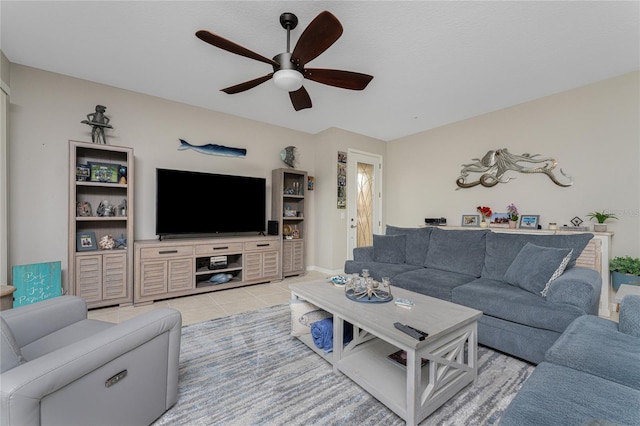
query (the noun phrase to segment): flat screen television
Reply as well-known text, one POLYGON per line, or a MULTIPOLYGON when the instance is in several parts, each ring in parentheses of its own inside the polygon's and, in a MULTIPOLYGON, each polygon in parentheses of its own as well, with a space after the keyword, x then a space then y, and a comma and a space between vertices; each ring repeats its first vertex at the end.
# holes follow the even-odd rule
POLYGON ((266 221, 266 180, 262 178, 218 174, 158 168, 156 172, 156 234, 160 237, 171 235, 196 234, 239 233, 264 232, 266 221))

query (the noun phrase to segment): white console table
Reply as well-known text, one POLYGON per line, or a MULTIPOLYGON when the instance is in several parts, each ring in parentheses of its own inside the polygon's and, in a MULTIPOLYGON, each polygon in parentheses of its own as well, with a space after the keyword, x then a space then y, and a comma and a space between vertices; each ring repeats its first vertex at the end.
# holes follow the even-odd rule
MULTIPOLYGON (((612 232, 604 232, 584 231, 584 233, 590 233, 594 235, 592 242, 586 247, 577 262, 578 266, 583 266, 590 267, 597 270, 601 274, 602 282, 598 316, 609 318, 611 314, 615 309, 615 305, 612 303, 609 265, 611 241, 613 236, 612 232)), ((552 230, 534 229, 536 230, 503 228, 498 227, 480 228, 450 226, 445 226, 443 229, 475 230, 488 229, 493 232, 502 233, 528 234, 549 235, 569 235, 579 233, 576 231, 567 231, 560 228, 556 230, 552 230)))

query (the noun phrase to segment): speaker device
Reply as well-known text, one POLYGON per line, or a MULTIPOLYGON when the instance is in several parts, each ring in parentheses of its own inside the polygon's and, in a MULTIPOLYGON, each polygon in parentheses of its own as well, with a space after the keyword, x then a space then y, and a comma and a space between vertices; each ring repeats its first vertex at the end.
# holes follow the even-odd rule
POLYGON ((279 234, 278 225, 278 221, 268 221, 268 234, 271 235, 277 235, 279 234))

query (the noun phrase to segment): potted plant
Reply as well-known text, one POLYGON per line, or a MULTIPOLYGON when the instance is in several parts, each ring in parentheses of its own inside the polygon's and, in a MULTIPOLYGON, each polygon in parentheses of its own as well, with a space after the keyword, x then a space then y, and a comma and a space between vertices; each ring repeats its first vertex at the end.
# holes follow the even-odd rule
POLYGON ((612 276, 612 288, 617 291, 621 284, 629 284, 640 285, 640 258, 633 258, 629 256, 618 256, 610 260, 609 266, 612 276))
POLYGON ((608 219, 619 219, 612 213, 606 213, 606 209, 601 212, 592 212, 586 215, 591 219, 595 219, 599 223, 594 226, 594 231, 599 232, 606 232, 607 226, 603 223, 608 219))
POLYGON ((509 228, 516 228, 517 222, 519 218, 519 213, 517 208, 513 203, 507 206, 507 213, 509 217, 509 228))

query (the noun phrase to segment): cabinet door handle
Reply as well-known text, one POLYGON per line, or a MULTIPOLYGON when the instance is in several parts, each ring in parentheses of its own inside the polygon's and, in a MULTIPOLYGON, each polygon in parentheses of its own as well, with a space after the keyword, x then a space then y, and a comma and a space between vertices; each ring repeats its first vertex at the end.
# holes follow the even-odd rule
POLYGON ((257 247, 266 247, 270 246, 270 243, 264 243, 260 244, 257 244, 257 247))
POLYGON ((159 254, 173 254, 178 253, 178 250, 165 250, 163 251, 159 251, 159 254))
POLYGON ((230 247, 227 246, 225 247, 213 247, 213 250, 226 250, 230 247))

